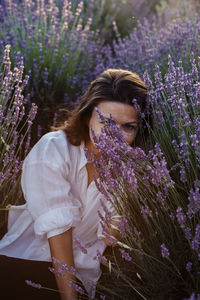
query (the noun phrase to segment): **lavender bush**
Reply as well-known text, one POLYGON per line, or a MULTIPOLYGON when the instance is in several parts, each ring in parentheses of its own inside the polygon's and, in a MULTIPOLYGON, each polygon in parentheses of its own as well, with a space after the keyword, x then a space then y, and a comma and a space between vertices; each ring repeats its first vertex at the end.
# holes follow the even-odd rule
POLYGON ((24 68, 22 56, 18 67, 11 68, 10 53, 10 45, 6 45, 4 52, 4 55, 0 61, 0 163, 1 167, 0 174, 0 189, 1 201, 0 205, 1 209, 5 209, 6 205, 10 204, 19 203, 20 201, 21 190, 19 188, 19 179, 24 155, 29 151, 30 135, 30 130, 37 111, 37 107, 33 102, 30 108, 25 107, 26 100, 22 93, 29 80, 29 76, 27 75, 23 78, 23 72, 24 68), (25 112, 27 113, 27 117, 25 117, 25 112))
POLYGON ((50 106, 60 102, 64 99, 64 95, 67 91, 66 97, 75 98, 79 95, 77 93, 84 85, 86 80, 85 75, 87 69, 93 68, 95 55, 101 43, 96 41, 98 34, 98 30, 96 33, 90 30, 92 19, 83 20, 83 1, 76 1, 77 7, 72 6, 72 2, 62 1, 62 6, 53 1, 40 1, 34 2, 28 1, 21 1, 20 6, 20 12, 18 9, 18 1, 8 1, 2 13, 1 32, 0 30, 1 43, 0 48, 2 48, 8 43, 12 45, 11 57, 18 60, 18 50, 24 56, 25 64, 25 71, 31 74, 29 85, 30 96, 41 106, 45 106, 45 102, 50 106))
MULTIPOLYGON (((4 0, 4 6, 0 6, 0 17, 1 23, 0 38, 0 50, 8 43, 12 45, 13 49, 11 53, 11 58, 18 58, 17 52, 20 51, 24 57, 25 61, 25 71, 31 73, 28 89, 35 102, 44 106, 45 102, 49 106, 62 102, 64 99, 68 101, 76 101, 91 80, 90 73, 96 64, 100 63, 101 59, 99 55, 105 42, 106 36, 110 36, 108 27, 112 32, 113 26, 112 24, 121 8, 120 1, 104 0, 83 1, 77 0, 72 2, 64 0, 58 1, 20 1, 14 0, 8 1, 4 0), (17 8, 20 3, 20 12, 17 8)), ((126 29, 125 23, 122 27, 126 29)))
POLYGON ((105 68, 112 67, 133 70, 138 72, 141 76, 145 70, 153 74, 155 70, 154 69, 156 63, 158 64, 163 75, 167 70, 167 60, 168 54, 170 54, 176 65, 181 58, 185 70, 189 71, 190 65, 190 53, 193 52, 196 60, 200 54, 199 46, 200 26, 200 20, 199 13, 195 11, 195 7, 186 5, 188 6, 188 14, 184 15, 184 11, 176 11, 175 14, 173 10, 165 17, 165 21, 163 25, 164 14, 159 16, 153 15, 146 19, 140 20, 129 35, 122 39, 118 33, 118 39, 113 41, 113 55, 105 63, 105 65, 96 65, 95 76, 105 68))
MULTIPOLYGON (((120 217, 118 228, 123 239, 119 243, 114 258, 112 253, 109 267, 111 274, 103 282, 106 287, 117 292, 126 299, 166 299, 181 300, 192 295, 199 294, 200 286, 199 278, 200 268, 200 142, 200 111, 199 76, 198 69, 193 55, 190 57, 190 72, 184 72, 181 61, 177 68, 169 55, 168 64, 168 70, 163 79, 158 66, 153 79, 156 84, 153 84, 147 72, 143 75, 149 91, 148 97, 149 105, 152 109, 153 121, 153 129, 149 128, 151 140, 151 149, 145 152, 140 148, 131 148, 124 140, 118 127, 113 123, 105 127, 99 139, 94 140, 101 154, 101 160, 87 156, 95 165, 100 177, 96 184, 98 188, 104 195, 108 202, 112 202, 120 217)), ((103 233, 106 238, 110 240, 110 244, 115 243, 114 237, 109 237, 109 227, 112 217, 108 209, 104 206, 104 215, 100 215, 103 233)), ((109 292, 109 299, 118 299, 109 292)))

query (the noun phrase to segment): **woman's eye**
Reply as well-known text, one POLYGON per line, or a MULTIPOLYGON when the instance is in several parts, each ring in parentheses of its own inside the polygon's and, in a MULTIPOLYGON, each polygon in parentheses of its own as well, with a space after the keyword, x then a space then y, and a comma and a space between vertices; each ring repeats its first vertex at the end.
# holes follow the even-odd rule
POLYGON ((138 128, 134 126, 129 124, 125 124, 121 126, 123 127, 122 128, 127 131, 133 131, 137 129, 138 128))
POLYGON ((104 121, 100 121, 100 123, 106 125, 110 125, 111 123, 111 122, 106 120, 104 121))

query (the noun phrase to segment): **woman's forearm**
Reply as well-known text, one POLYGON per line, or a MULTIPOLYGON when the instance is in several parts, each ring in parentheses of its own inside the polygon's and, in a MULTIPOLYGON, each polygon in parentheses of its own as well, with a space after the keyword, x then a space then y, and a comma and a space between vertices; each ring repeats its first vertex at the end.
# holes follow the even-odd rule
MULTIPOLYGON (((69 229, 69 230, 61 234, 52 237, 48 239, 50 247, 51 255, 51 256, 55 258, 62 263, 65 264, 70 267, 74 267, 73 247, 72 244, 72 229, 69 229)), ((76 279, 74 275, 68 272, 64 271, 63 273, 63 277, 56 275, 55 276, 58 288, 60 290, 60 294, 61 300, 72 300, 70 299, 77 300, 78 298, 76 292, 69 284, 68 286, 68 281, 76 282, 75 281, 76 279)), ((59 268, 53 261, 53 266, 55 270, 56 270, 60 269, 59 268)))

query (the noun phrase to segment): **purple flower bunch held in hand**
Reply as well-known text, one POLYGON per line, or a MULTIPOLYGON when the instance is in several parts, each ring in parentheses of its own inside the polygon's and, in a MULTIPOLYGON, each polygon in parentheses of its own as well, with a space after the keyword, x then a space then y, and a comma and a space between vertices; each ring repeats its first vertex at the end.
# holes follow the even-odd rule
POLYGON ((0 192, 2 197, 1 208, 6 206, 9 202, 13 202, 12 195, 16 202, 18 191, 20 194, 19 185, 19 177, 22 166, 23 153, 22 152, 22 143, 26 141, 25 153, 29 152, 29 136, 32 124, 37 112, 37 107, 33 102, 26 118, 25 116, 25 107, 23 91, 28 83, 29 76, 27 74, 23 80, 23 57, 21 57, 20 64, 19 66, 12 69, 10 58, 10 53, 11 49, 10 45, 6 45, 4 52, 2 63, 0 71, 1 75, 0 80, 0 131, 1 135, 0 144, 1 151, 0 158, 1 167, 0 178, 0 192), (23 127, 21 124, 23 120, 23 127))

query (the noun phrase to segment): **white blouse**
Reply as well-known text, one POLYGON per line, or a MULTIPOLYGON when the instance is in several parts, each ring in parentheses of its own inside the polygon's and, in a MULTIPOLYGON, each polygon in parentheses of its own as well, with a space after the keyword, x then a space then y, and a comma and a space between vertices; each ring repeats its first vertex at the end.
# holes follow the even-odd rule
POLYGON ((73 146, 67 141, 65 133, 61 130, 45 134, 35 145, 24 160, 21 181, 23 193, 26 200, 26 204, 18 206, 12 206, 9 212, 8 225, 8 231, 0 242, 0 254, 18 258, 43 261, 51 261, 51 257, 48 238, 60 234, 73 227, 72 235, 73 239, 78 238, 87 247, 87 254, 83 253, 78 247, 76 243, 73 243, 73 249, 75 265, 77 272, 77 276, 83 283, 91 299, 94 299, 96 284, 101 274, 99 258, 95 258, 99 249, 101 255, 107 246, 102 238, 102 230, 98 214, 98 210, 104 214, 100 201, 101 198, 110 209, 103 196, 98 190, 93 180, 88 187, 88 175, 86 167, 87 161, 84 151, 84 142, 79 146, 73 146))

